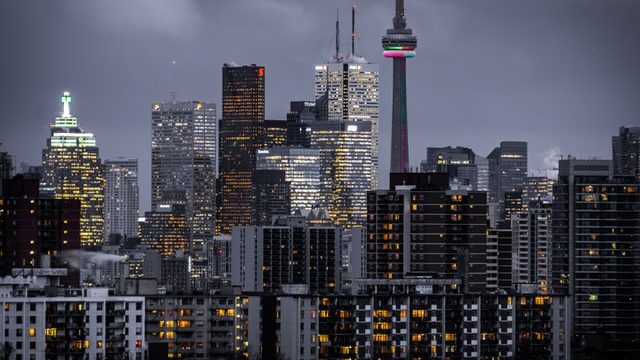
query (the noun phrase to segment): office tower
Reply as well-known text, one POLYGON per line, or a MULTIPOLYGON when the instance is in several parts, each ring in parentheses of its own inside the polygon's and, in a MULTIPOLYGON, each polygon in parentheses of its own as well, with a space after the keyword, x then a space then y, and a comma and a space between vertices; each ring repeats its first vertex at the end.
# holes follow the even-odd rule
POLYGON ((189 248, 189 231, 185 205, 173 204, 159 204, 155 211, 145 212, 144 220, 140 224, 140 240, 142 245, 156 250, 164 257, 175 255, 178 252, 188 252, 189 248))
POLYGON ((285 171, 281 170, 256 170, 253 175, 253 191, 255 198, 253 209, 253 223, 256 225, 270 225, 274 217, 291 214, 291 190, 290 183, 286 181, 285 171))
POLYGON ((522 188, 523 204, 524 202, 525 208, 529 202, 534 201, 541 201, 551 202, 553 195, 553 186, 555 183, 555 181, 546 177, 541 177, 529 176, 524 178, 524 184, 522 188))
POLYGON ((220 145, 219 158, 219 191, 220 201, 218 205, 218 221, 216 227, 218 233, 230 234, 232 226, 239 225, 247 225, 252 223, 254 196, 251 183, 256 163, 256 151, 264 146, 265 88, 265 67, 253 65, 245 66, 236 66, 225 64, 222 69, 223 87, 223 109, 219 132, 220 145))
POLYGON ((475 154, 475 162, 477 173, 477 184, 476 191, 482 191, 489 192, 489 172, 490 174, 489 165, 489 160, 482 156, 475 154))
POLYGON ((489 164, 489 187, 488 202, 492 203, 499 204, 499 217, 504 221, 504 196, 505 192, 521 191, 524 184, 524 180, 527 175, 528 158, 527 151, 527 142, 506 141, 500 142, 500 147, 495 148, 487 157, 489 164))
POLYGON ((287 146, 287 122, 284 120, 264 120, 264 131, 265 143, 262 147, 267 147, 287 146))
POLYGON ((340 51, 339 18, 336 19, 336 53, 331 62, 315 66, 315 86, 316 110, 320 120, 341 121, 348 121, 354 123, 367 122, 370 136, 370 149, 366 156, 371 158, 371 172, 367 174, 370 182, 368 190, 377 188, 378 184, 379 120, 379 66, 368 62, 365 58, 356 55, 355 44, 355 5, 352 9, 352 27, 351 48, 348 56, 341 56, 340 51))
POLYGON ((327 96, 323 95, 319 99, 312 101, 294 101, 290 102, 290 110, 287 116, 286 126, 287 128, 287 145, 292 146, 307 147, 311 147, 310 138, 310 129, 307 124, 317 121, 324 121, 328 119, 327 108, 328 110, 327 96))
POLYGON ((421 164, 421 172, 443 172, 449 174, 450 184, 451 188, 456 188, 477 191, 486 191, 488 179, 488 171, 487 164, 485 159, 475 154, 471 149, 463 147, 427 147, 427 158, 421 164), (480 163, 476 163, 476 158, 480 163))
POLYGON ((552 236, 551 204, 540 201, 536 202, 531 202, 526 212, 512 214, 511 219, 511 226, 513 237, 513 283, 517 285, 526 284, 531 284, 535 285, 538 292, 544 294, 548 292, 550 276, 550 251, 552 236))
POLYGON ((640 336, 640 274, 638 270, 640 222, 640 183, 632 176, 614 176, 613 161, 603 160, 579 160, 571 158, 559 161, 558 183, 554 188, 552 219, 553 232, 551 258, 552 292, 572 296, 573 324, 571 335, 575 356, 588 354, 596 358, 628 357, 640 351, 637 340, 640 336))
POLYGON ((388 58, 393 58, 393 104, 391 158, 391 173, 407 172, 409 167, 408 136, 406 74, 406 58, 410 58, 415 56, 415 49, 417 46, 417 41, 416 37, 412 35, 412 30, 407 27, 407 22, 405 17, 404 0, 396 0, 395 5, 395 16, 393 20, 393 28, 387 30, 386 35, 382 39, 382 43, 384 50, 384 56, 388 58))
POLYGON ((13 268, 34 268, 42 266, 42 255, 52 256, 53 265, 62 266, 64 261, 56 256, 62 251, 80 249, 80 201, 69 199, 44 199, 39 197, 39 181, 34 179, 25 179, 20 175, 10 179, 2 180, 4 192, 0 198, 0 264, 0 274, 5 275, 10 275, 13 268))
POLYGON ((463 292, 484 292, 486 287, 486 241, 487 217, 486 193, 461 190, 448 190, 448 175, 440 173, 391 173, 390 187, 394 190, 369 191, 368 195, 367 234, 367 277, 375 279, 399 279, 415 276, 429 276, 440 279, 457 279, 462 281, 463 292))
POLYGON ((176 204, 184 205, 188 222, 189 236, 189 247, 185 249, 193 258, 193 277, 202 277, 206 268, 206 255, 204 251, 204 242, 214 236, 216 184, 215 180, 217 143, 216 138, 216 104, 199 101, 175 102, 152 104, 152 208, 156 209, 159 205, 176 204))
POLYGON ((306 292, 326 294, 340 291, 340 243, 341 231, 339 227, 309 224, 305 216, 290 216, 280 218, 270 226, 241 226, 233 228, 232 243, 232 285, 241 287, 245 291, 281 292, 286 285, 306 285, 306 292))
POLYGON ((320 163, 319 159, 320 155, 319 150, 307 148, 279 146, 257 150, 256 170, 282 170, 285 174, 285 181, 289 183, 290 187, 290 207, 292 211, 303 209, 312 209, 319 206, 320 202, 320 163))
POLYGON ((78 125, 77 118, 71 115, 70 110, 71 97, 68 91, 62 95, 63 111, 62 116, 56 117, 55 122, 51 127, 51 135, 47 141, 47 146, 43 151, 42 163, 43 167, 43 174, 40 184, 40 191, 46 196, 58 199, 77 199, 81 201, 80 236, 82 246, 95 246, 102 243, 104 236, 104 196, 105 180, 98 149, 94 135, 83 131, 78 125))
POLYGON ((520 213, 524 213, 526 211, 526 207, 523 202, 523 196, 522 191, 504 192, 503 217, 504 221, 509 224, 511 221, 512 215, 520 213))
MULTIPOLYGON (((0 152, 0 184, 3 179, 10 179, 12 175, 13 171, 13 161, 12 156, 5 152, 0 152)), ((0 185, 0 195, 2 195, 2 185, 0 185)))
POLYGON ((139 195, 138 172, 138 159, 116 158, 118 159, 106 160, 104 163, 106 183, 105 192, 105 242, 111 234, 119 234, 124 237, 132 238, 137 236, 137 221, 139 217, 139 195))
POLYGON ((363 121, 358 122, 338 121, 317 121, 308 123, 311 148, 319 150, 320 158, 320 179, 321 183, 320 206, 329 210, 330 216, 336 225, 348 228, 355 226, 362 226, 366 218, 366 192, 371 189, 371 179, 372 163, 370 150, 371 142, 371 126, 369 122, 363 121))
POLYGON ((613 158, 614 173, 617 175, 634 175, 638 178, 640 178, 640 127, 621 127, 619 130, 619 136, 612 136, 613 158))

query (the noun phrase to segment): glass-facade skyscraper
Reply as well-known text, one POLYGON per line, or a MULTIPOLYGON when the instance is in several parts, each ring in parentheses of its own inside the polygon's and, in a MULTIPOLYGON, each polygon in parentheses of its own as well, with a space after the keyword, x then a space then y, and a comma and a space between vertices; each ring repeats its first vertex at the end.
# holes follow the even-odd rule
POLYGON ((315 66, 315 96, 317 100, 327 94, 327 118, 331 121, 347 121, 355 123, 366 122, 370 124, 371 143, 370 154, 372 160, 371 179, 371 190, 378 187, 379 117, 379 65, 368 63, 361 58, 352 56, 336 63, 329 63, 315 66))
POLYGON ((139 216, 139 194, 138 171, 138 160, 125 158, 108 159, 104 163, 106 181, 105 194, 105 240, 108 240, 111 234, 118 234, 128 238, 136 237, 137 229, 137 223, 139 216))
POLYGON ((85 132, 78 126, 77 118, 71 115, 70 110, 71 96, 69 92, 65 92, 62 97, 63 109, 62 115, 56 118, 54 123, 51 127, 51 134, 47 141, 47 145, 43 152, 42 162, 43 166, 43 174, 40 188, 43 196, 59 199, 78 199, 81 203, 80 230, 80 240, 82 246, 95 246, 102 243, 104 236, 104 198, 105 180, 95 136, 91 133, 85 132))
POLYGON ((200 277, 206 268, 205 242, 213 237, 215 224, 215 184, 217 143, 216 138, 216 106, 212 103, 197 101, 179 102, 152 103, 152 208, 157 209, 159 205, 184 205, 189 229, 189 250, 193 260, 193 274, 200 277))
POLYGON ((310 210, 319 206, 320 200, 320 155, 318 149, 280 146, 262 149, 257 151, 257 162, 256 166, 257 170, 281 170, 285 172, 285 181, 289 182, 290 186, 290 207, 291 211, 302 210, 306 209, 310 210))
POLYGON ((219 157, 219 174, 218 193, 220 200, 218 204, 217 233, 230 234, 233 225, 251 225, 253 218, 254 195, 252 191, 252 180, 256 167, 256 151, 264 146, 265 142, 264 122, 265 118, 265 67, 253 65, 237 66, 226 64, 222 68, 223 88, 223 105, 219 131, 220 146, 219 157))

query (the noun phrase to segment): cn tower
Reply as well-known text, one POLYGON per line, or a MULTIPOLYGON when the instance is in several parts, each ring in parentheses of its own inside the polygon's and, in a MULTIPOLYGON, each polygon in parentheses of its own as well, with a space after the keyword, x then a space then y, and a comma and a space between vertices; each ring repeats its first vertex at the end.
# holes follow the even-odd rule
POLYGON ((407 24, 404 14, 404 0, 396 0, 395 5, 395 16, 393 20, 393 28, 387 30, 386 34, 382 39, 382 43, 384 50, 383 57, 393 58, 393 81, 392 136, 391 159, 390 172, 406 172, 409 166, 408 147, 408 135, 406 85, 406 58, 415 57, 415 49, 417 46, 417 41, 416 37, 412 35, 412 30, 407 28, 407 24))

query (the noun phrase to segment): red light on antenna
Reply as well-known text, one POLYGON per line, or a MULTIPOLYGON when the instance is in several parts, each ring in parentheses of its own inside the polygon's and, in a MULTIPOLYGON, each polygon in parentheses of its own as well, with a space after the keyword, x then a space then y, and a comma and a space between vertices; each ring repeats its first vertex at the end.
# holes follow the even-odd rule
POLYGON ((259 68, 258 71, 258 76, 260 77, 264 77, 265 73, 265 72, 264 68, 259 68))

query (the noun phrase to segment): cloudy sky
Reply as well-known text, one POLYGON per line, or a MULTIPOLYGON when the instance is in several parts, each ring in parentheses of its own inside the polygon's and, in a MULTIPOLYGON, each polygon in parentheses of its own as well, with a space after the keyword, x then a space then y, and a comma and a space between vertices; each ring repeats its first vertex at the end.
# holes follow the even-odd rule
MULTIPOLYGON (((0 133, 1 151, 10 151, 18 160, 39 164, 50 126, 60 109, 60 92, 70 90, 75 99, 71 109, 84 129, 96 133, 102 159, 121 156, 140 158, 142 210, 148 209, 150 202, 150 103, 169 99, 172 88, 171 60, 176 59, 176 90, 180 99, 221 102, 221 66, 226 62, 263 64, 267 69, 267 118, 284 119, 289 101, 313 98, 313 67, 332 55, 336 7, 340 8, 343 27, 342 47, 347 50, 351 0, 108 0, 19 0, 0 3, 0 133)), ((640 2, 631 0, 406 0, 408 22, 419 39, 418 56, 408 65, 408 88, 411 166, 418 166, 427 146, 465 145, 486 156, 501 140, 527 140, 529 144, 529 168, 533 171, 550 167, 555 154, 611 158, 611 139, 619 126, 640 125, 640 2)), ((357 53, 381 65, 381 175, 389 170, 391 101, 391 63, 381 56, 380 37, 391 24, 394 2, 390 0, 357 0, 357 53)), ((380 184, 388 183, 384 174, 380 184)))

